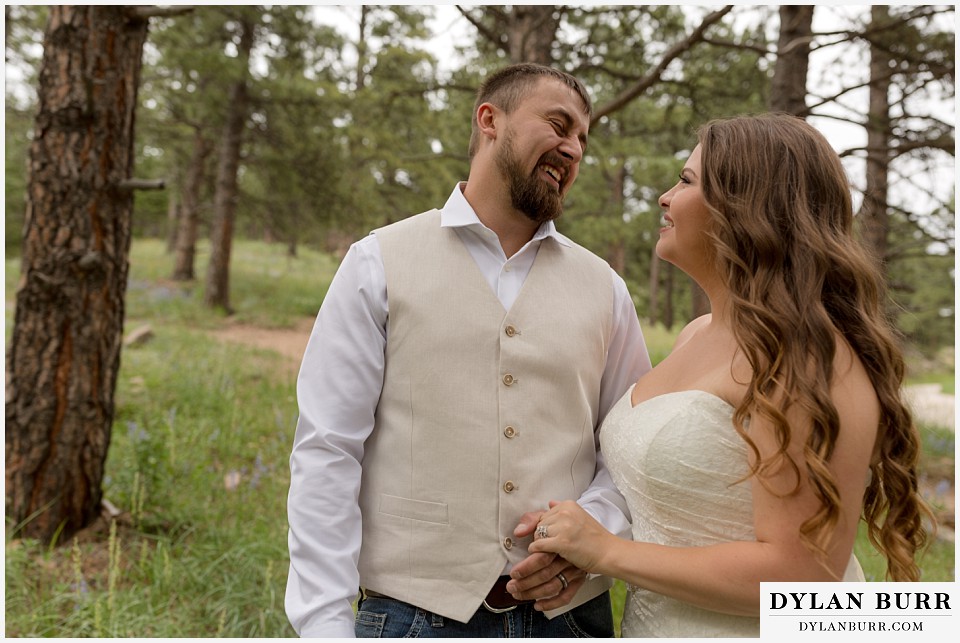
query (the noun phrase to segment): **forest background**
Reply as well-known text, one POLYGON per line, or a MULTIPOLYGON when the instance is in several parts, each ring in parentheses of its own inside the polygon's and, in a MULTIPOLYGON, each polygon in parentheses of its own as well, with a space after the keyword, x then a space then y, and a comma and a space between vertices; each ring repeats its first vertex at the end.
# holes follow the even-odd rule
MULTIPOLYGON (((582 78, 595 99, 590 149, 558 227, 608 261, 630 286, 655 361, 663 358, 678 328, 705 309, 702 292, 653 253, 660 214, 655 198, 672 185, 700 125, 711 118, 776 109, 801 115, 826 132, 851 174, 860 234, 879 259, 891 289, 890 313, 905 336, 911 383, 931 382, 954 394, 954 10, 952 6, 728 6, 616 5, 59 7, 7 5, 5 125, 6 413, 6 634, 15 636, 290 636, 281 603, 286 574, 286 463, 296 418, 293 368, 278 351, 242 351, 216 340, 238 326, 266 337, 283 329, 304 337, 345 248, 369 230, 440 204, 468 170, 466 151, 475 88, 488 70, 523 59, 559 66, 582 78)), ((924 422, 924 484, 943 530, 923 562, 925 580, 954 580, 952 529, 955 445, 951 422, 924 422)), ((863 537, 857 547, 873 580, 885 573, 863 537)))

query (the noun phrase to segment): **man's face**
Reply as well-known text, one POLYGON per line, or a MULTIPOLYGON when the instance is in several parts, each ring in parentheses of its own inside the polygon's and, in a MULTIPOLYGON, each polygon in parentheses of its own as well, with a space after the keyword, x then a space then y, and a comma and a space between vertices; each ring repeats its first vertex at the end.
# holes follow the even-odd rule
POLYGON ((586 145, 589 121, 579 97, 574 91, 559 81, 551 79, 542 79, 534 91, 509 116, 496 157, 496 163, 509 188, 513 207, 535 222, 540 223, 555 219, 562 213, 563 200, 576 178, 586 145))

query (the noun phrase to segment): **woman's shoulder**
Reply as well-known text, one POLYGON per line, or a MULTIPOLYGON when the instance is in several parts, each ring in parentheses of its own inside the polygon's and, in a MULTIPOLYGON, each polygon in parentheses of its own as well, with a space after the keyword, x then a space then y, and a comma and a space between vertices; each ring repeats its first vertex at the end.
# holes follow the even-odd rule
POLYGON ((847 342, 842 339, 838 339, 832 367, 833 375, 831 385, 831 396, 842 418, 851 421, 864 421, 868 426, 877 424, 879 418, 879 403, 875 387, 861 359, 847 342))
POLYGON ((690 322, 681 330, 676 339, 674 345, 673 350, 675 350, 687 342, 701 329, 708 325, 712 319, 712 314, 708 313, 696 318, 690 322))

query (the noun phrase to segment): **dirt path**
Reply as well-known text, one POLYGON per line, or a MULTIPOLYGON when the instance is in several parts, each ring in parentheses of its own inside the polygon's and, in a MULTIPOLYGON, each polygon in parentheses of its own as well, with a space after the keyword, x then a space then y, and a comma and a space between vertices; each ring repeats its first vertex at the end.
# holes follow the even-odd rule
POLYGON ((221 341, 275 351, 285 358, 285 367, 294 373, 298 371, 301 360, 314 323, 314 317, 298 319, 293 328, 283 329, 271 329, 253 325, 237 323, 231 323, 212 333, 213 337, 221 341))
POLYGON ((937 384, 919 384, 904 388, 904 397, 917 419, 923 422, 956 430, 955 429, 955 396, 943 392, 941 385, 937 384))

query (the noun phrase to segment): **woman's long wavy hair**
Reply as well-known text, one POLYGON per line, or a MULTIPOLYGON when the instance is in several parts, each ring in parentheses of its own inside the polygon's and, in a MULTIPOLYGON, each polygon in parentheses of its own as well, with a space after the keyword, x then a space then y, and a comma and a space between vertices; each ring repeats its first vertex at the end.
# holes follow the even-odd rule
POLYGON ((719 270, 730 287, 735 336, 753 371, 745 396, 734 414, 734 425, 757 457, 751 474, 760 476, 781 466, 791 467, 798 475, 802 467, 820 503, 819 510, 801 525, 801 538, 826 563, 826 548, 840 519, 840 495, 829 465, 841 427, 830 393, 838 332, 864 364, 880 402, 881 414, 863 513, 872 543, 886 556, 890 580, 917 581, 920 574, 914 558, 927 539, 922 517, 929 512, 917 491, 917 464, 920 451, 919 436, 901 397, 904 362, 897 335, 887 316, 885 283, 875 261, 854 237, 850 188, 840 160, 823 136, 803 120, 786 114, 768 114, 710 121, 698 131, 702 160, 702 195, 714 218, 719 270), (751 415, 767 418, 774 425, 779 452, 763 461, 744 428, 751 415), (795 462, 787 450, 793 436, 785 414, 794 404, 812 416, 812 429, 804 447, 803 462, 795 462))

